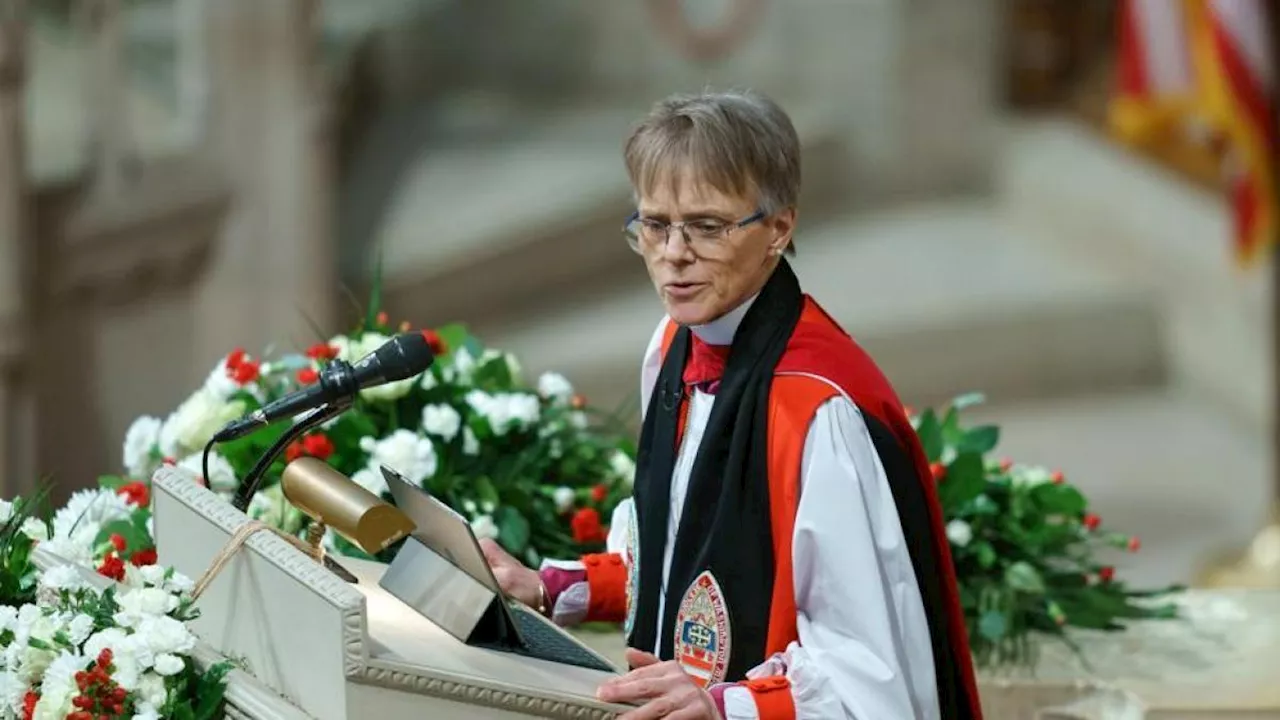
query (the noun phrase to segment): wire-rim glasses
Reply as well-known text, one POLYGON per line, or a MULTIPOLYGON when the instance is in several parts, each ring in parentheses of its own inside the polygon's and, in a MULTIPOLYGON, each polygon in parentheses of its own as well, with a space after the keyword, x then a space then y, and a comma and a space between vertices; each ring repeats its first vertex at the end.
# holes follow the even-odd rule
POLYGON ((754 214, 737 221, 727 221, 714 218, 701 218, 680 222, 670 223, 650 218, 642 218, 638 210, 627 218, 623 228, 624 234, 631 249, 640 254, 665 246, 669 240, 673 229, 679 230, 685 243, 699 256, 714 255, 721 250, 725 239, 735 231, 765 218, 768 214, 763 210, 757 210, 754 214))

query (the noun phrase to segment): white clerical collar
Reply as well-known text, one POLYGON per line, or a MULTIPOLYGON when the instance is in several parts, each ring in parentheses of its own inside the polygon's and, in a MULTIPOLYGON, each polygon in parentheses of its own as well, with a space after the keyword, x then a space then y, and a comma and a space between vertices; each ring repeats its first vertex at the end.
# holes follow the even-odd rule
POLYGON ((757 293, 742 303, 738 307, 713 321, 702 325, 690 326, 691 331, 702 341, 710 345, 731 345, 737 330, 750 307, 758 295, 757 293))

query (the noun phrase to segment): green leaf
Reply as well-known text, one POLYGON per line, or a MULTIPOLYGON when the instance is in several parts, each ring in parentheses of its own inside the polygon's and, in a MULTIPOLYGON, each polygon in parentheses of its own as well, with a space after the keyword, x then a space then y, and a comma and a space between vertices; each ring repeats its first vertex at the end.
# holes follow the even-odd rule
POLYGON ((511 553, 518 556, 523 554, 530 538, 531 526, 527 519, 517 510, 510 506, 502 506, 495 513, 495 520, 499 530, 499 542, 511 553))
POLYGON ((989 568, 993 566, 998 558, 995 550, 989 542, 981 542, 974 545, 974 549, 980 566, 984 568, 989 568))
POLYGON ((1008 627, 1008 621, 1004 613, 992 610, 983 613, 979 619, 978 628, 982 637, 992 641, 1000 639, 1006 634, 1008 627))
POLYGON ((121 487, 130 482, 132 480, 116 475, 106 475, 99 477, 98 481, 99 487, 108 490, 116 491, 121 487))
POLYGON ((971 452, 982 454, 989 452, 997 446, 999 439, 999 427, 991 425, 977 427, 965 432, 957 444, 957 451, 962 452, 971 452))
POLYGON ((941 457, 944 445, 941 426, 936 415, 932 409, 926 409, 920 417, 919 425, 917 432, 924 452, 929 462, 936 462, 941 457))
POLYGON ((1076 488, 1066 484, 1043 483, 1034 487, 1031 493, 1032 498, 1039 506, 1045 514, 1055 514, 1074 517, 1081 515, 1087 509, 1087 502, 1082 493, 1076 488))
POLYGON ((958 410, 963 410, 970 407, 985 403, 986 399, 985 394, 978 392, 972 392, 958 396, 952 401, 951 406, 958 410))
POLYGON ((944 507, 953 509, 971 502, 981 495, 986 488, 985 469, 981 456, 975 453, 968 452, 959 454, 948 466, 945 478, 939 485, 939 491, 944 507))
POLYGON ((1014 563, 1007 568, 1005 574, 1005 583, 1010 589, 1033 594, 1042 594, 1045 590, 1045 584, 1039 572, 1030 564, 1024 561, 1014 563))
POLYGON ((140 528, 131 517, 110 522, 102 527, 95 541, 95 545, 108 542, 112 534, 119 534, 124 538, 126 545, 126 552, 131 552, 151 546, 151 537, 146 533, 145 525, 140 528))

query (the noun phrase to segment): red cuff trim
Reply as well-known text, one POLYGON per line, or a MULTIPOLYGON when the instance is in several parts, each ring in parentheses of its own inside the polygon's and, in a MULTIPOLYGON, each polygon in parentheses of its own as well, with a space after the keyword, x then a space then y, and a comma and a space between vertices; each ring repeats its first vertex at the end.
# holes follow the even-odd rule
POLYGON ((741 683, 751 692, 760 720, 796 720, 796 712, 791 692, 789 679, 784 676, 770 676, 741 683))
POLYGON ((626 601, 627 569, 619 553, 602 553, 584 556, 582 560, 586 569, 586 576, 590 592, 589 603, 586 621, 621 622, 626 618, 626 601))

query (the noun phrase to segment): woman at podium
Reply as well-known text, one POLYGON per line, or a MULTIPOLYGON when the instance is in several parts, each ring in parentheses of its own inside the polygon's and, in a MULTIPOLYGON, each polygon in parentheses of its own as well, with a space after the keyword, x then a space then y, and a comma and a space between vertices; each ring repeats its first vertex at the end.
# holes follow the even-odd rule
POLYGON ((590 620, 625 622, 630 672, 600 686, 601 700, 640 705, 624 718, 980 718, 980 710, 954 573, 931 474, 900 400, 871 358, 802 288, 786 257, 794 253, 801 147, 790 117, 771 100, 749 91, 673 96, 658 103, 625 143, 625 163, 639 203, 624 225, 629 246, 642 258, 665 310, 641 363, 643 421, 634 494, 614 512, 607 552, 530 570, 489 542, 485 553, 507 592, 565 625, 590 620))

